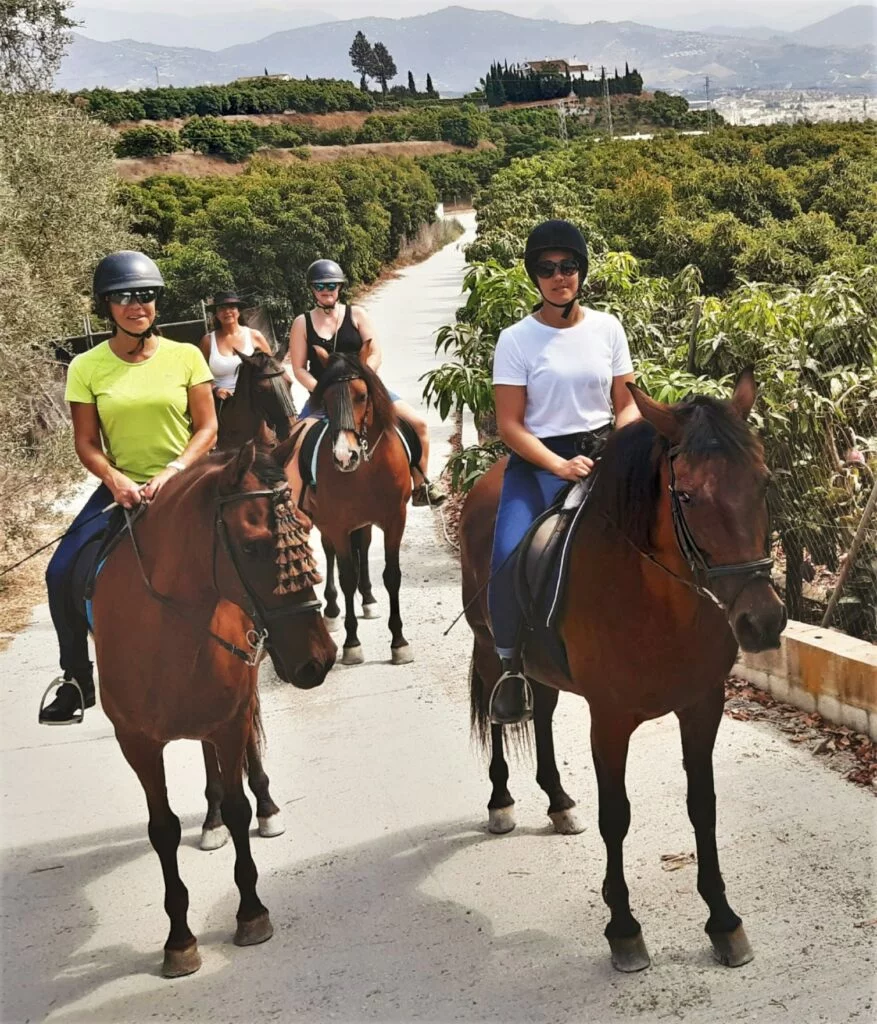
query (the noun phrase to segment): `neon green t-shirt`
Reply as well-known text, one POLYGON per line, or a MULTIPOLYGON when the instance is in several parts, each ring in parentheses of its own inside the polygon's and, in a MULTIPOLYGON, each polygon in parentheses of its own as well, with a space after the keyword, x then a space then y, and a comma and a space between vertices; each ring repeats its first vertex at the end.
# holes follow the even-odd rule
POLYGON ((96 404, 106 454, 112 465, 138 483, 147 482, 183 452, 191 439, 192 423, 188 411, 188 388, 212 380, 212 375, 200 350, 194 345, 159 338, 157 351, 144 362, 130 363, 115 355, 107 341, 75 357, 69 365, 65 396, 69 403, 96 404))

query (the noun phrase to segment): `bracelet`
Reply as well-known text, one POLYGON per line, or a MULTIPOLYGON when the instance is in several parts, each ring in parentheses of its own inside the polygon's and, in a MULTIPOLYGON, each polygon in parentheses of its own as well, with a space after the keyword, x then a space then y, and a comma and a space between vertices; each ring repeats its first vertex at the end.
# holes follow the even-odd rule
POLYGON ((178 472, 184 471, 187 467, 185 463, 180 460, 173 460, 167 464, 166 468, 172 469, 178 472))

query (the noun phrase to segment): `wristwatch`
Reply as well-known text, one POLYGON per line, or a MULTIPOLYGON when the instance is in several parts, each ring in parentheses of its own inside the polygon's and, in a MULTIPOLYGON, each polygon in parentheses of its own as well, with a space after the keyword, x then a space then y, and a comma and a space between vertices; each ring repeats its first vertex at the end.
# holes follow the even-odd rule
POLYGON ((166 467, 180 472, 184 471, 187 467, 185 463, 180 460, 173 460, 168 463, 166 467))

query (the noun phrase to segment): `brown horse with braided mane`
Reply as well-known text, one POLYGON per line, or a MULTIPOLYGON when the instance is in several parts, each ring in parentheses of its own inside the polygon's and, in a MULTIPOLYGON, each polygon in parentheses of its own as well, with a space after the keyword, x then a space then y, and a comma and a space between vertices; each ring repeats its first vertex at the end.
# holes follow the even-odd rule
MULTIPOLYGON (((599 827, 608 853, 603 895, 612 915, 605 930, 615 967, 625 972, 650 965, 639 922, 632 916, 623 868, 623 842, 631 822, 624 770, 631 735, 642 722, 673 712, 678 716, 688 788, 688 811, 696 836, 699 892, 710 909, 706 928, 718 960, 733 967, 753 957, 741 921, 728 904, 717 855, 712 753, 724 706, 724 682, 740 647, 751 652, 777 647, 787 616, 770 579, 770 532, 766 495, 770 475, 763 462, 762 446, 745 422, 757 394, 752 372, 742 372, 729 402, 699 397, 675 406, 663 405, 630 385, 643 419, 614 433, 607 444, 586 507, 570 543, 569 572, 555 621, 568 659, 569 674, 554 664, 541 646, 524 643, 524 667, 533 689, 538 782, 550 799, 549 812, 559 832, 582 831, 571 811, 576 806, 562 786, 555 760, 551 722, 559 689, 586 697, 591 713, 591 743, 599 796, 599 827)), ((499 833, 515 828, 501 726, 488 724, 488 698, 501 672, 491 633, 485 593, 503 468, 499 463, 482 478, 467 497, 460 523, 464 607, 475 638, 471 674, 472 724, 484 742, 492 741, 490 830, 499 833)))
POLYGON ((279 362, 266 352, 257 349, 249 355, 236 351, 241 361, 234 394, 219 402, 217 411, 218 425, 217 447, 223 450, 236 449, 255 438, 264 447, 274 444, 273 431, 278 442, 289 437, 291 425, 296 413, 285 371, 279 362))
POLYGON ((241 895, 234 943, 244 946, 265 941, 273 934, 270 919, 256 892, 257 871, 251 855, 248 830, 252 811, 243 790, 242 775, 247 740, 259 735, 257 673, 263 649, 267 651, 280 678, 304 689, 320 685, 335 661, 335 646, 326 630, 312 586, 318 581, 308 540, 309 522, 292 501, 283 465, 291 454, 291 442, 277 448, 272 455, 257 455, 252 442, 236 452, 208 456, 168 483, 110 553, 95 583, 92 605, 95 642, 103 708, 113 725, 124 755, 136 772, 145 791, 149 814, 149 837, 161 861, 170 931, 165 947, 163 973, 170 977, 192 973, 201 965, 196 941, 187 923, 188 893, 178 873, 177 852, 182 829, 168 802, 162 752, 169 741, 188 737, 212 746, 222 775, 221 814, 236 846, 235 879, 241 895))
MULTIPOLYGON (((393 664, 407 664, 414 658, 403 632, 399 597, 401 574, 399 554, 406 521, 407 503, 411 494, 411 474, 408 455, 396 429, 397 420, 389 394, 377 374, 354 358, 339 354, 329 357, 310 402, 314 410, 324 410, 329 423, 316 452, 316 491, 307 490, 303 506, 319 530, 327 557, 326 616, 330 623, 340 615, 332 570, 337 557, 340 582, 345 601, 343 665, 361 664, 364 658, 358 635, 355 597, 367 553, 372 524, 383 531, 385 556, 383 579, 390 602, 391 659, 393 664)), ((370 594, 370 586, 364 589, 364 602, 370 594)), ((309 429, 321 430, 319 423, 309 429)))

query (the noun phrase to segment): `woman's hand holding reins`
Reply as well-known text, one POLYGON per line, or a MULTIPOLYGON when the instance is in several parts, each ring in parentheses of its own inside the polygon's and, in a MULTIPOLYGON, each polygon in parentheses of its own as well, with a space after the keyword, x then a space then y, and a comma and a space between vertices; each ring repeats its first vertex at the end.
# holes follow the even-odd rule
POLYGON ((145 485, 143 487, 140 493, 143 500, 149 502, 156 496, 163 485, 177 474, 178 470, 172 467, 168 467, 160 472, 145 485))
POLYGON ((131 509, 139 505, 142 499, 141 485, 137 484, 125 475, 114 470, 105 482, 111 492, 116 503, 125 509, 131 509))
POLYGON ((231 397, 233 393, 231 390, 224 388, 216 388, 214 391, 216 398, 223 401, 231 397))
POLYGON ((552 472, 557 476, 566 481, 576 481, 589 475, 594 465, 594 461, 584 455, 579 455, 567 460, 559 459, 557 465, 552 468, 552 472))

